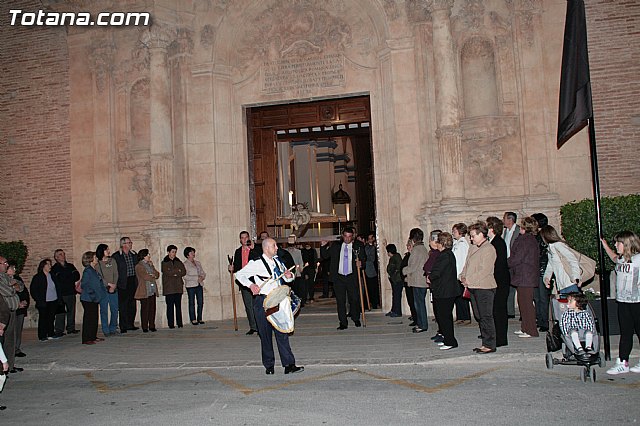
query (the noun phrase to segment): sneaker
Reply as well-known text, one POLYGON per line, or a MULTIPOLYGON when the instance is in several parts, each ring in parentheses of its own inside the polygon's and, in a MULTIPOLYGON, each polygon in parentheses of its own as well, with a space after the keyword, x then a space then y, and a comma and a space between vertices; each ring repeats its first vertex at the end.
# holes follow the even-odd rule
POLYGON ((618 358, 617 360, 616 358, 616 363, 613 367, 608 370, 607 369, 607 374, 614 375, 616 375, 626 373, 630 371, 627 361, 622 361, 618 358))
POLYGON ((518 334, 518 337, 521 338, 531 338, 532 336, 526 333, 522 332, 518 334))
POLYGON ((456 346, 443 345, 438 348, 441 350, 449 350, 455 348, 456 346))
POLYGON ((629 367, 629 371, 636 373, 640 373, 640 360, 636 365, 630 368, 629 367))
POLYGON ((584 357, 586 353, 584 349, 581 347, 579 348, 577 348, 575 352, 576 357, 584 357))
POLYGON ((443 347, 441 346, 445 346, 444 343, 445 342, 437 342, 437 345, 443 347))
POLYGON ((517 331, 515 331, 514 334, 518 335, 527 334, 523 332, 524 331, 519 330, 517 331))
POLYGON ((597 352, 591 347, 587 347, 586 349, 585 347, 585 352, 590 355, 595 355, 597 352))

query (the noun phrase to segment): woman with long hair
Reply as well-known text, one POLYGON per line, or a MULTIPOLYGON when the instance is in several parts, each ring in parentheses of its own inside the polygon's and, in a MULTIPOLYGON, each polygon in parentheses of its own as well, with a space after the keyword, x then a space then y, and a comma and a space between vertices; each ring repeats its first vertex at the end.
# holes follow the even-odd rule
POLYGON ((615 236, 615 251, 611 249, 605 239, 601 240, 607 254, 616 265, 616 298, 618 305, 618 319, 620 327, 619 355, 614 366, 607 371, 608 374, 616 375, 629 372, 640 373, 640 361, 634 367, 629 367, 629 358, 633 345, 634 333, 640 339, 640 237, 631 231, 622 231, 615 236))
POLYGON ((559 294, 564 295, 574 292, 580 292, 581 276, 579 261, 568 248, 568 244, 561 238, 553 226, 548 225, 541 228, 539 232, 542 239, 548 246, 548 262, 543 279, 547 288, 551 288, 551 277, 555 276, 556 289, 559 294), (566 271, 562 259, 569 265, 569 271, 566 271))

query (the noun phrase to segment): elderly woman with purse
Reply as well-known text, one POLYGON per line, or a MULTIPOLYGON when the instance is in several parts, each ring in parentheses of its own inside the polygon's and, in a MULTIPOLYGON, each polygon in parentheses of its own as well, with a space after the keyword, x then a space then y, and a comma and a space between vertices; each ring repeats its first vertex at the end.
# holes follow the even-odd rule
POLYGON ((143 249, 138 252, 139 261, 135 268, 136 276, 138 281, 138 285, 134 296, 136 300, 140 300, 141 306, 141 326, 144 333, 157 331, 155 324, 156 308, 156 300, 158 293, 156 280, 159 278, 160 274, 153 265, 148 249, 143 249))
POLYGON ((473 245, 469 250, 465 265, 460 275, 460 282, 470 291, 472 307, 478 319, 482 341, 482 346, 473 351, 481 354, 496 352, 496 333, 493 316, 493 303, 497 286, 494 276, 494 266, 496 258, 496 250, 487 239, 488 229, 484 222, 477 222, 469 227, 470 238, 473 245))

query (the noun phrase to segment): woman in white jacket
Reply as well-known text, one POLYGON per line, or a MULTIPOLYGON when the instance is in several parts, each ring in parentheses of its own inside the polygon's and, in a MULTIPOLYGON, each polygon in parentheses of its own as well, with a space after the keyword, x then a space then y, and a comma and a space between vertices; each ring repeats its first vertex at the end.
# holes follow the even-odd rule
POLYGON ((579 261, 569 249, 567 244, 558 234, 554 227, 547 225, 539 231, 541 238, 549 245, 548 252, 548 262, 543 279, 547 288, 551 288, 551 277, 555 274, 556 289, 559 294, 568 294, 574 292, 579 292, 581 275, 579 261), (569 271, 566 270, 561 259, 563 258, 569 266, 569 271))

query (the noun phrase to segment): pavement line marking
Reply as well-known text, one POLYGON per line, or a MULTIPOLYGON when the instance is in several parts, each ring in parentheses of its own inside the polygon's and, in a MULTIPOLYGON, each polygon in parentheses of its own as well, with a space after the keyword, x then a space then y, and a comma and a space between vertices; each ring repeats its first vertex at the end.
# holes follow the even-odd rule
POLYGON ((122 386, 118 387, 111 387, 107 382, 95 379, 93 372, 84 373, 84 375, 91 384, 95 387, 98 392, 102 393, 106 393, 126 390, 128 389, 145 386, 152 384, 189 376, 196 375, 201 373, 204 371, 196 371, 198 372, 193 372, 156 379, 146 381, 122 386))
POLYGON ((503 367, 494 367, 485 370, 445 382, 439 385, 431 387, 421 385, 401 379, 394 379, 383 376, 377 374, 355 369, 354 371, 359 374, 371 377, 377 380, 380 380, 400 386, 406 387, 410 389, 429 394, 434 393, 456 386, 460 385, 468 381, 490 373, 502 368, 503 367))

